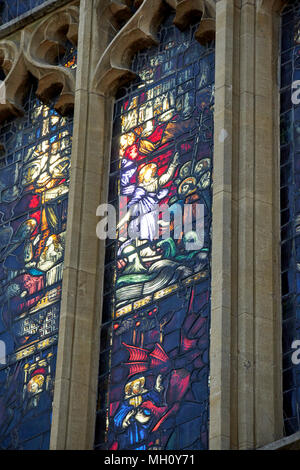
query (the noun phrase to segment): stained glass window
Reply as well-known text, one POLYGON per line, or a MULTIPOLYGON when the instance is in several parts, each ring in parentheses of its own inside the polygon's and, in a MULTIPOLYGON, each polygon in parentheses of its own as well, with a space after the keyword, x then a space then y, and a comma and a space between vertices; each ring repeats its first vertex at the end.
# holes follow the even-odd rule
MULTIPOLYGON (((24 116, 4 124, 0 129, 1 154, 0 159, 0 344, 6 355, 0 354, 0 449, 47 449, 49 445, 60 307, 67 213, 72 131, 72 117, 61 117, 53 108, 42 103, 35 96, 34 84, 26 100, 24 116)), ((76 52, 72 47, 59 62, 66 67, 75 68, 76 52)))
POLYGON ((211 181, 213 146, 214 66, 214 43, 202 47, 194 37, 197 25, 181 33, 170 19, 158 31, 159 46, 139 52, 134 58, 132 66, 138 77, 135 83, 119 91, 115 105, 108 201, 118 209, 117 240, 107 240, 101 345, 98 406, 96 432, 96 449, 142 450, 151 449, 204 449, 208 448, 209 349, 210 307, 211 199, 211 181), (193 226, 187 233, 180 224, 186 216, 183 207, 188 206, 194 219, 197 205, 203 207, 202 227, 204 235, 202 242, 188 249, 188 242, 199 242, 198 235, 193 226), (154 219, 156 208, 166 205, 170 216, 169 222, 163 217, 154 219), (128 212, 119 206, 119 195, 127 199, 128 212), (134 232, 139 230, 140 236, 135 238, 126 233, 134 232))
POLYGON ((299 137, 300 111, 299 89, 300 71, 300 0, 289 3, 282 14, 281 79, 281 129, 280 133, 281 147, 281 249, 283 336, 283 387, 285 432, 288 435, 300 430, 300 368, 297 351, 299 347, 295 341, 300 340, 300 207, 300 141, 299 137))
POLYGON ((4 24, 20 16, 41 5, 47 1, 45 0, 0 0, 0 18, 1 22, 0 24, 4 24))

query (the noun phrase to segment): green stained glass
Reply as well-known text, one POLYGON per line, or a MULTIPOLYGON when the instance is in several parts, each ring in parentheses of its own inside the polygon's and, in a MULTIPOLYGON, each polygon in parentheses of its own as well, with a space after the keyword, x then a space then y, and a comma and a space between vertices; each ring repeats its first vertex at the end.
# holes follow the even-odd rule
POLYGON ((130 86, 119 91, 115 106, 108 201, 117 208, 119 197, 127 199, 127 210, 120 204, 118 216, 117 241, 107 240, 102 333, 101 338, 100 370, 96 438, 96 448, 116 450, 183 449, 206 449, 208 445, 209 352, 211 220, 211 177, 213 158, 214 56, 214 43, 202 47, 193 36, 198 26, 192 26, 184 32, 179 32, 170 19, 158 30, 159 46, 139 52, 134 58, 132 66, 139 78, 130 86), (203 240, 200 244, 199 233, 192 228, 187 232, 182 229, 182 222, 186 220, 185 205, 191 209, 194 222, 196 206, 203 206, 203 240), (156 217, 156 209, 167 206, 169 221, 156 217), (188 242, 196 242, 197 247, 189 249, 188 242))

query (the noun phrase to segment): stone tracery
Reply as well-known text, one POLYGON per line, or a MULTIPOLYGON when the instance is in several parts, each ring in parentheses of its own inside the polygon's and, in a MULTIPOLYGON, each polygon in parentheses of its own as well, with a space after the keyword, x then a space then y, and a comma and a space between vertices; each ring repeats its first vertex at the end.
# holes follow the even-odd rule
POLYGON ((130 5, 138 6, 138 10, 133 12, 129 9, 128 2, 120 2, 115 0, 111 0, 101 13, 107 16, 110 22, 113 17, 117 23, 120 12, 126 11, 128 16, 128 20, 112 40, 99 60, 94 75, 94 88, 101 93, 113 95, 121 85, 133 79, 135 75, 130 68, 130 63, 131 59, 136 52, 144 48, 157 44, 156 32, 162 20, 171 9, 175 10, 175 14, 174 24, 182 30, 190 23, 191 19, 201 18, 200 26, 195 35, 199 42, 203 44, 214 37, 215 21, 214 22, 215 1, 193 0, 145 0, 142 2, 136 2, 130 5))
POLYGON ((9 40, 0 40, 0 65, 5 75, 6 103, 0 105, 0 121, 23 113, 22 105, 30 79, 30 74, 38 80, 37 96, 43 101, 48 102, 56 96, 59 95, 54 107, 60 114, 67 114, 74 105, 75 77, 75 71, 54 63, 64 53, 68 40, 76 47, 78 32, 78 20, 79 8, 73 5, 66 8, 62 11, 54 13, 38 24, 32 31, 29 27, 17 33, 9 40))

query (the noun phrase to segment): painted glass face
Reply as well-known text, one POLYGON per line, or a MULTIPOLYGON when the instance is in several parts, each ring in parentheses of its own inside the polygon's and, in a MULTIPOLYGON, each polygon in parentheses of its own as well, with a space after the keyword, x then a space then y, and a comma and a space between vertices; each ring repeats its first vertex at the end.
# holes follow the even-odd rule
MULTIPOLYGON (((4 124, 0 131, 1 152, 0 163, 0 347, 0 436, 0 449, 47 449, 49 445, 60 307, 67 213, 72 131, 72 118, 61 117, 51 108, 41 103, 35 96, 35 88, 32 87, 26 102, 24 116, 4 124)), ((72 57, 62 61, 62 65, 73 67, 72 57)))
POLYGON ((281 152, 281 258, 283 337, 283 386, 285 431, 287 435, 292 434, 300 429, 300 416, 299 412, 300 398, 300 356, 299 352, 300 338, 300 200, 300 95, 299 87, 300 73, 300 1, 292 1, 284 10, 282 16, 281 84, 281 130, 280 134, 281 152))
POLYGON ((206 449, 208 444, 209 332, 210 317, 211 179, 213 148, 214 59, 214 45, 203 47, 195 39, 196 25, 181 33, 169 19, 159 31, 159 47, 137 53, 133 61, 133 68, 139 77, 134 84, 120 91, 115 107, 108 202, 118 208, 120 195, 122 200, 118 215, 117 240, 107 240, 100 364, 99 393, 96 438, 96 449, 206 449), (184 223, 188 217, 184 210, 186 204, 194 223, 198 204, 205 212, 201 221, 203 239, 193 224, 188 231, 184 223), (156 211, 164 205, 170 218, 156 217, 156 211), (122 207, 127 197, 127 211, 122 207))

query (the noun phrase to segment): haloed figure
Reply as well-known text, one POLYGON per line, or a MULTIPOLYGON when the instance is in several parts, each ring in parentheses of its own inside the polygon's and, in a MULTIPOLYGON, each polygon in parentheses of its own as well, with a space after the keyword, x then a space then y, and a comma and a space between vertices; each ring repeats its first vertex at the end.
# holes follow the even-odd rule
POLYGON ((135 450, 147 450, 147 442, 149 434, 154 424, 155 418, 151 409, 151 405, 157 406, 161 405, 163 388, 161 384, 162 376, 158 375, 154 389, 149 391, 144 388, 145 382, 145 378, 141 377, 127 383, 125 387, 125 395, 123 403, 120 406, 114 418, 115 429, 118 434, 119 451, 128 449, 135 450))
POLYGON ((29 409, 34 408, 38 406, 41 395, 43 391, 45 381, 44 370, 42 374, 38 371, 36 371, 32 376, 28 383, 26 389, 27 389, 28 397, 27 395, 29 409))

